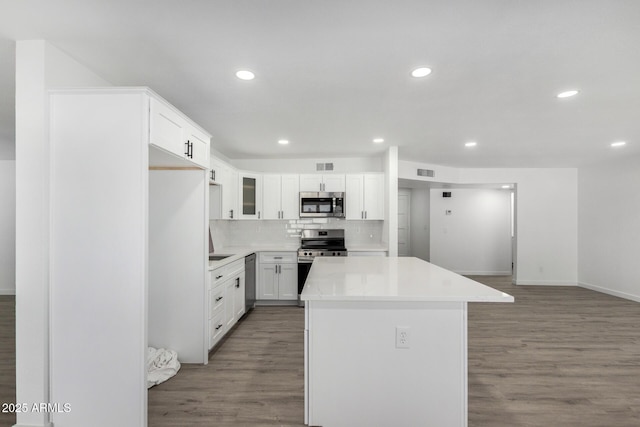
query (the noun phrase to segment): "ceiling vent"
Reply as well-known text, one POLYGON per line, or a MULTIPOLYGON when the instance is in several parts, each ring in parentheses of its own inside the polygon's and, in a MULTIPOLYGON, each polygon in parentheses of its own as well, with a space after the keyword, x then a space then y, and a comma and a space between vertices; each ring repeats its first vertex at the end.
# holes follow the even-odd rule
POLYGON ((429 177, 434 177, 435 175, 435 174, 434 170, 424 169, 417 169, 417 174, 418 176, 429 177))
POLYGON ((316 170, 319 171, 333 171, 334 169, 334 164, 332 163, 317 163, 316 166, 316 170))

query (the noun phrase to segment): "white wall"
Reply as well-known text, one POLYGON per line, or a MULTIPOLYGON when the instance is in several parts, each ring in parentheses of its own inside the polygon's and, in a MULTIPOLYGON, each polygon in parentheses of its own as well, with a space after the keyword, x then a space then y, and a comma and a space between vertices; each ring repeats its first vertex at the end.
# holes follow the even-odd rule
POLYGON ((384 158, 384 166, 385 178, 384 182, 385 192, 385 218, 382 241, 388 245, 388 256, 393 257, 397 256, 398 252, 398 178, 399 172, 398 165, 398 147, 392 146, 386 152, 384 158))
POLYGON ((640 274, 638 268, 640 256, 640 156, 636 156, 600 163, 590 167, 580 168, 578 173, 579 191, 578 219, 579 239, 579 284, 585 287, 640 302, 640 274))
MULTIPOLYGON (((47 129, 47 90, 56 87, 87 86, 109 86, 107 82, 44 40, 18 41, 16 47, 16 293, 16 398, 18 402, 49 402, 48 342, 49 320, 49 251, 49 195, 48 190, 49 168, 47 129)), ((50 421, 47 413, 29 412, 17 414, 17 426, 45 426, 50 421)))
POLYGON ((348 173, 379 172, 383 171, 383 162, 382 157, 359 157, 357 158, 332 158, 310 159, 233 159, 229 162, 237 168, 241 170, 247 170, 260 172, 281 173, 319 173, 316 169, 316 163, 334 163, 334 173, 348 173))
POLYGON ((511 208, 510 191, 506 190, 453 188, 444 190, 451 193, 451 197, 442 197, 443 189, 431 189, 430 196, 431 204, 430 227, 430 251, 432 263, 460 274, 495 275, 511 275, 511 224, 510 214, 511 208))
POLYGON ((578 197, 577 168, 521 168, 465 169, 445 168, 443 173, 437 166, 412 162, 399 161, 400 178, 415 179, 415 167, 436 169, 436 176, 433 181, 442 182, 441 176, 452 177, 451 183, 458 184, 515 184, 517 188, 516 199, 516 274, 515 279, 517 284, 564 285, 576 285, 578 281, 577 207, 578 197))
POLYGON ((0 295, 5 294, 15 294, 15 231, 16 210, 15 161, 11 160, 0 160, 0 202, 0 295))
POLYGON ((578 249, 577 244, 577 168, 557 168, 497 169, 460 169, 460 183, 516 183, 516 241, 517 284, 564 285, 577 285, 577 270, 578 249))

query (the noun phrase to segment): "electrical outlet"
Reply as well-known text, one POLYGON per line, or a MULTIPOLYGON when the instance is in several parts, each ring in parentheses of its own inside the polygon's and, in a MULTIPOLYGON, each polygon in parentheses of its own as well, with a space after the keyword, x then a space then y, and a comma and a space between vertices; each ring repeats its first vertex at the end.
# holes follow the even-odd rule
POLYGON ((396 327, 396 348, 410 348, 410 327, 396 327))

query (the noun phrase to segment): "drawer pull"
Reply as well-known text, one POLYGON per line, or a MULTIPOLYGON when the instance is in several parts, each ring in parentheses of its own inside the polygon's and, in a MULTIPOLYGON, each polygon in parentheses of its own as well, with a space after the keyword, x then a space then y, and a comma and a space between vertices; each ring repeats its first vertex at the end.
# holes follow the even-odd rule
POLYGON ((217 280, 223 277, 223 275, 217 275, 216 277, 216 281, 217 280))
POLYGON ((214 329, 218 330, 224 325, 220 324, 214 329))
POLYGON ((224 298, 221 296, 220 296, 216 298, 215 301, 216 302, 218 302, 224 298))

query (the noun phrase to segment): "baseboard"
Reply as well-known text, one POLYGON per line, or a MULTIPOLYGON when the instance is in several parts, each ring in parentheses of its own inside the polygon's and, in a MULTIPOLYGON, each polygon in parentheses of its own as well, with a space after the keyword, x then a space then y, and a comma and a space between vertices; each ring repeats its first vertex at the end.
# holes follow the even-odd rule
POLYGON ((595 291, 621 298, 637 302, 640 302, 640 295, 636 295, 618 291, 611 289, 583 282, 579 282, 578 286, 595 291))
POLYGON ((53 423, 47 422, 48 423, 35 425, 31 424, 27 425, 28 424, 16 424, 11 427, 54 427, 53 423))
POLYGON ((468 276, 466 275, 488 276, 507 276, 512 274, 512 272, 510 271, 456 271, 454 272, 458 274, 468 276))
POLYGON ((15 289, 0 289, 0 295, 16 295, 16 293, 15 289))
POLYGON ((579 285, 575 282, 550 281, 527 280, 517 280, 515 285, 521 285, 544 286, 572 286, 574 287, 579 285))

